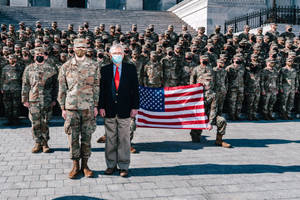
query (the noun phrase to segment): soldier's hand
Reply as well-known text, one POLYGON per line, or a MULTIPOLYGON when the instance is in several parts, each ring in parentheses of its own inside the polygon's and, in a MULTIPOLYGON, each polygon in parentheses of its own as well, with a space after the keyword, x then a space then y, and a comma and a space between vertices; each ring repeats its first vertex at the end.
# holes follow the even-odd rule
POLYGON ((53 107, 57 104, 56 103, 55 101, 51 103, 51 107, 53 107))
POLYGON ((94 116, 95 118, 98 114, 98 110, 95 106, 94 111, 94 116))
POLYGON ((67 116, 66 110, 62 110, 62 116, 64 119, 65 121, 67 116))
POLYGON ((28 108, 29 108, 29 102, 24 102, 24 104, 23 105, 28 108))
POLYGON ((213 127, 209 122, 207 129, 207 130, 211 131, 213 128, 213 127))
POLYGON ((100 116, 104 118, 106 114, 105 111, 105 109, 100 109, 100 116))
POLYGON ((267 93, 263 92, 260 94, 264 95, 267 93))
POLYGON ((137 115, 138 111, 137 109, 132 109, 130 115, 131 118, 133 118, 137 115))

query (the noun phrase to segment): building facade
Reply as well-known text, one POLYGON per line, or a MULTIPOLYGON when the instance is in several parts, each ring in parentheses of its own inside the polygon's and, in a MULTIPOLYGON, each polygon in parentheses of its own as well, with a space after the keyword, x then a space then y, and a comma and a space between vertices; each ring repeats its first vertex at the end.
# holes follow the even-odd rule
POLYGON ((46 7, 61 8, 76 7, 81 8, 104 9, 110 9, 133 10, 166 10, 170 8, 183 0, 0 0, 0 5, 16 6, 31 7, 46 7))

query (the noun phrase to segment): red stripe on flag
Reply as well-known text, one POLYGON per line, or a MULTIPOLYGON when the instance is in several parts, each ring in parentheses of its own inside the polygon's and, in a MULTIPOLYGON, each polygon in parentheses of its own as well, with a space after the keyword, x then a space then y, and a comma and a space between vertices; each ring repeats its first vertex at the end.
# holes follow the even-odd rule
POLYGON ((169 105, 180 104, 185 104, 191 102, 196 102, 203 101, 203 98, 196 98, 194 99, 188 99, 184 100, 170 101, 165 101, 165 105, 169 105))
POLYGON ((147 114, 141 111, 138 111, 138 114, 142 116, 149 117, 147 118, 160 119, 176 119, 181 118, 196 117, 203 117, 207 115, 204 113, 195 113, 187 114, 175 115, 163 116, 159 115, 155 115, 147 114))
POLYGON ((167 108, 166 107, 165 112, 174 112, 178 111, 191 110, 200 109, 204 109, 204 105, 200 105, 196 106, 190 106, 178 108, 167 108))
POLYGON ((177 122, 154 122, 143 119, 138 118, 138 122, 143 123, 157 125, 187 125, 200 124, 204 124, 208 123, 208 120, 201 120, 193 121, 177 122))
POLYGON ((184 86, 170 87, 165 87, 164 89, 165 91, 169 91, 181 89, 186 89, 198 87, 202 86, 202 84, 200 83, 191 85, 184 86))
POLYGON ((203 90, 199 90, 192 92, 178 93, 169 94, 165 94, 165 98, 176 97, 189 96, 197 94, 199 94, 203 93, 203 90))

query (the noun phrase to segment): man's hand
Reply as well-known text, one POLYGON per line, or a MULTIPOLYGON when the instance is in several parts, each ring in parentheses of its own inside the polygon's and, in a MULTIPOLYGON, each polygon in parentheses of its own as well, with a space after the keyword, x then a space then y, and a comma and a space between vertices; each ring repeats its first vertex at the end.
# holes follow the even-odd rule
POLYGON ((29 108, 29 102, 24 102, 23 105, 28 108, 29 108))
POLYGON ((130 115, 131 118, 133 118, 137 115, 138 111, 137 109, 132 109, 130 115))
POLYGON ((103 118, 106 116, 105 109, 100 109, 100 116, 103 118))
POLYGON ((95 116, 95 119, 98 114, 98 110, 96 106, 94 109, 94 118, 95 116))
POLYGON ((62 110, 62 116, 64 119, 65 121, 67 116, 66 110, 62 110))
POLYGON ((211 131, 213 128, 213 127, 209 122, 207 129, 207 130, 211 131))

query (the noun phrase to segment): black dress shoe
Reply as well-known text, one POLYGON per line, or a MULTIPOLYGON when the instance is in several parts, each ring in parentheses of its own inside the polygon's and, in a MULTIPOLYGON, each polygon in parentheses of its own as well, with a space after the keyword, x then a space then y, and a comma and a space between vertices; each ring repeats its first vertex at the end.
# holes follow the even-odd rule
POLYGON ((107 168, 104 173, 106 174, 104 175, 111 175, 118 170, 117 167, 113 167, 115 168, 107 168))

